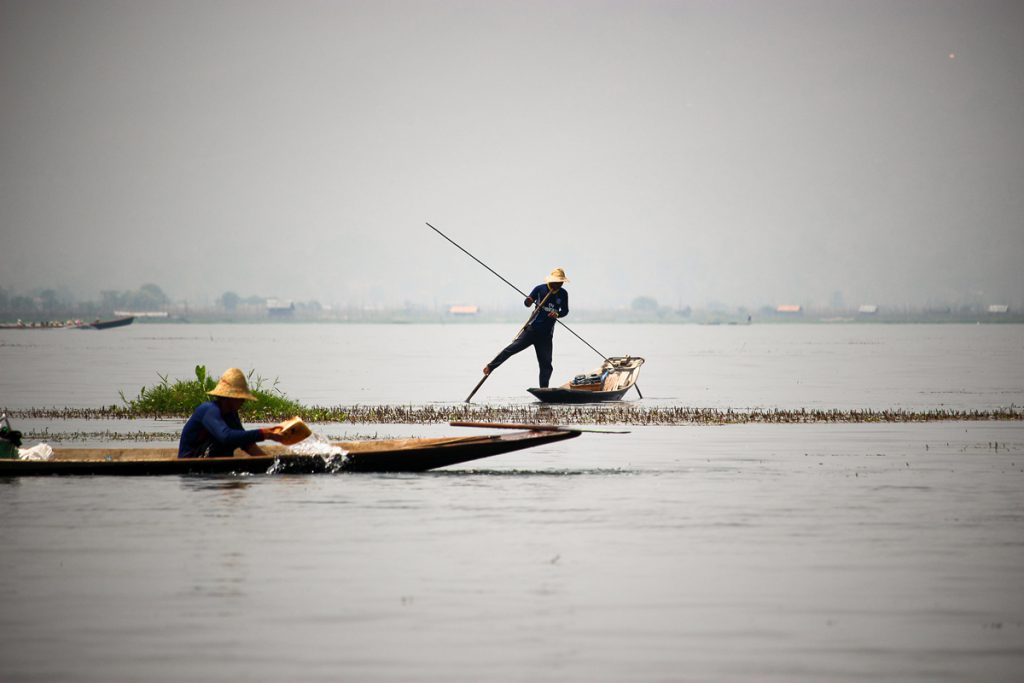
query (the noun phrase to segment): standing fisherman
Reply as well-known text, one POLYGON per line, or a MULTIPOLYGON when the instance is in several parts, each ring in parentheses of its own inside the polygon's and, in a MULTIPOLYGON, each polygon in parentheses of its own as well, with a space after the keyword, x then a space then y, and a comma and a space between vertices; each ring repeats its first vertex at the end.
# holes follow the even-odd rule
POLYGON ((548 387, 552 371, 552 344, 554 327, 558 318, 565 317, 569 312, 567 291, 561 285, 569 281, 562 268, 555 268, 545 279, 545 283, 535 287, 524 301, 524 305, 528 307, 537 303, 538 309, 510 345, 503 350, 483 368, 483 375, 488 375, 510 357, 530 346, 534 346, 539 366, 539 387, 544 388, 548 387))

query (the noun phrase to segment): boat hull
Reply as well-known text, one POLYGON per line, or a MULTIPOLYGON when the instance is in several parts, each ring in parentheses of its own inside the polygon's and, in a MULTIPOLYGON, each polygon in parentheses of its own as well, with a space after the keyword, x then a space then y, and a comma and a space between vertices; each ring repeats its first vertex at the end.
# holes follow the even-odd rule
POLYGON ((543 432, 527 431, 495 435, 430 439, 409 439, 338 443, 347 453, 343 456, 297 455, 282 452, 265 456, 242 456, 222 458, 177 458, 175 449, 142 449, 122 450, 66 449, 55 451, 55 458, 46 461, 0 460, 0 477, 63 475, 68 476, 151 476, 174 475, 263 474, 269 473, 308 474, 343 472, 421 472, 572 438, 581 435, 576 429, 543 432))
POLYGON ((569 403, 573 404, 606 402, 621 400, 628 391, 634 387, 641 367, 645 362, 643 358, 630 356, 616 356, 605 359, 601 366, 591 371, 588 375, 578 376, 572 381, 555 388, 529 388, 528 391, 541 401, 548 403, 569 403))
POLYGON ((92 323, 82 325, 83 328, 88 329, 96 329, 98 330, 109 329, 126 326, 132 324, 134 320, 134 316, 131 316, 107 321, 99 321, 92 323))
POLYGON ((131 316, 111 320, 103 321, 98 320, 92 323, 82 322, 64 322, 24 323, 4 323, 0 324, 0 330, 41 330, 64 329, 94 329, 98 330, 115 328, 131 325, 136 317, 131 316))
POLYGON ((631 387, 619 390, 609 391, 596 391, 572 389, 559 387, 555 388, 529 388, 528 391, 541 401, 548 403, 571 403, 575 404, 604 402, 621 400, 631 387))

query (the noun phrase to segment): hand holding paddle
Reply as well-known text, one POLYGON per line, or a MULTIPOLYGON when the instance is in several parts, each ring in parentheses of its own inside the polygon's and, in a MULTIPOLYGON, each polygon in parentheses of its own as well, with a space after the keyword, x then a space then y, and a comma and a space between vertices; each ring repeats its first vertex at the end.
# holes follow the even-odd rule
POLYGON ((302 419, 296 416, 280 424, 265 428, 261 428, 260 431, 263 438, 271 440, 288 445, 293 445, 303 440, 312 434, 311 429, 306 425, 302 419))
POLYGON ((280 442, 283 440, 282 429, 280 425, 276 425, 268 428, 260 428, 261 436, 266 440, 270 440, 280 442))

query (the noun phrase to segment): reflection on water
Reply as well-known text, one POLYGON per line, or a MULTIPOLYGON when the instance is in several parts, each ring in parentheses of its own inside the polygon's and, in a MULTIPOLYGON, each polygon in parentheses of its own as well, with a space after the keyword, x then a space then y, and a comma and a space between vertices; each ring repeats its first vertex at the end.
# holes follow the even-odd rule
POLYGON ((637 474, 637 470, 627 470, 616 468, 557 469, 530 470, 517 468, 500 470, 482 468, 468 469, 436 470, 423 474, 427 476, 466 478, 471 477, 552 477, 577 476, 612 476, 637 474))
POLYGON ((196 476, 186 476, 178 477, 183 491, 244 491, 253 485, 249 474, 239 474, 237 475, 227 475, 231 478, 221 477, 213 478, 206 475, 196 476))

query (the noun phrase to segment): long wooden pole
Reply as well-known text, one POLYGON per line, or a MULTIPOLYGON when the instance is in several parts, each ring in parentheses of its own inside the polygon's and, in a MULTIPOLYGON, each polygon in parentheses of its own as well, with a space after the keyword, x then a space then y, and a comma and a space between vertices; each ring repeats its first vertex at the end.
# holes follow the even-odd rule
POLYGON ((534 431, 575 431, 592 433, 611 434, 627 434, 632 432, 625 430, 592 429, 568 425, 564 426, 558 425, 529 424, 509 423, 495 423, 468 421, 455 421, 448 423, 454 427, 472 427, 502 429, 520 429, 534 431))
POLYGON ((527 295, 510 282, 488 266, 442 232, 428 222, 426 222, 426 225, 482 266, 511 287, 524 298, 527 298, 527 295))
MULTIPOLYGON (((482 266, 525 298, 528 296, 510 282, 441 231, 428 222, 424 223, 434 231, 457 248, 482 266)), ((559 319, 555 321, 567 330, 597 354, 604 360, 608 360, 608 357, 602 353, 579 335, 567 325, 559 319)), ((487 374, 480 381, 471 393, 466 402, 473 396, 486 379, 487 374)), ((642 400, 643 396, 638 385, 633 384, 642 400)))

